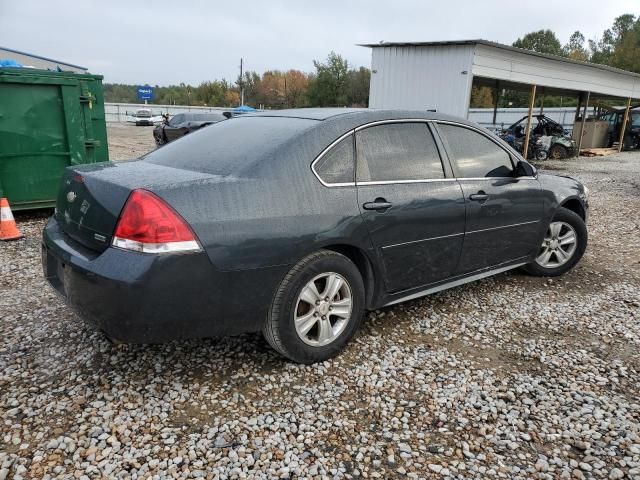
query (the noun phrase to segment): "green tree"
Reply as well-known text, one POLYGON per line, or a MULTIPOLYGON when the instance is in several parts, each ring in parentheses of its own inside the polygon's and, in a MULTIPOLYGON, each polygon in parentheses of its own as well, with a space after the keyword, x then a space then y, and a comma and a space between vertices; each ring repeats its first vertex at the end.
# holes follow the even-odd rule
POLYGON ((314 78, 310 81, 308 93, 309 101, 312 106, 328 107, 329 106, 345 106, 349 103, 347 87, 347 83, 348 63, 344 58, 332 51, 328 56, 325 63, 313 60, 316 71, 314 78))
POLYGON ((472 88, 470 106, 472 108, 489 108, 494 106, 494 91, 491 87, 485 86, 478 86, 474 85, 472 88))
POLYGON ((627 31, 617 44, 611 56, 609 64, 612 66, 633 72, 640 73, 640 17, 633 28, 627 31))
POLYGON ((570 58, 574 60, 583 61, 588 61, 590 57, 588 52, 585 46, 585 38, 583 34, 579 31, 575 31, 571 36, 568 43, 563 47, 563 54, 570 58))
POLYGON ((562 47, 560 42, 554 32, 548 29, 528 33, 521 38, 518 38, 512 45, 515 47, 546 54, 562 55, 562 47))
MULTIPOLYGON (((633 14, 624 14, 615 18, 612 27, 604 31, 601 38, 589 40, 589 48, 591 52, 590 60, 595 63, 610 65, 617 49, 623 42, 628 33, 634 32, 640 20, 636 18, 633 14)), ((625 49, 629 48, 629 44, 626 44, 625 49)))
POLYGON ((370 79, 371 73, 369 69, 365 67, 361 67, 358 69, 352 69, 347 72, 347 85, 348 105, 354 107, 367 107, 369 102, 370 79))

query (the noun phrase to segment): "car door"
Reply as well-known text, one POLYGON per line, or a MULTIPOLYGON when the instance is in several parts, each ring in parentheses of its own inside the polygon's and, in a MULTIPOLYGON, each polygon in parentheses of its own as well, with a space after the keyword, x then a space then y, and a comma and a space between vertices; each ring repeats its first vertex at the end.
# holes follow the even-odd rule
POLYGON ((181 127, 181 125, 185 120, 185 116, 182 114, 178 114, 173 117, 165 127, 164 132, 168 142, 170 142, 182 136, 183 134, 181 127))
POLYGON ((515 177, 515 166, 511 153, 489 134, 468 126, 458 124, 438 122, 437 129, 444 145, 452 167, 464 194, 466 209, 466 223, 464 241, 458 269, 459 275, 496 266, 528 257, 539 247, 541 223, 543 211, 543 193, 536 177, 515 177))
POLYGON ((359 206, 373 245, 384 272, 384 280, 387 292, 398 292, 437 282, 448 278, 454 274, 461 250, 464 231, 465 213, 464 200, 460 186, 451 176, 451 169, 443 164, 434 137, 427 122, 389 121, 362 127, 356 130, 356 182, 359 206))

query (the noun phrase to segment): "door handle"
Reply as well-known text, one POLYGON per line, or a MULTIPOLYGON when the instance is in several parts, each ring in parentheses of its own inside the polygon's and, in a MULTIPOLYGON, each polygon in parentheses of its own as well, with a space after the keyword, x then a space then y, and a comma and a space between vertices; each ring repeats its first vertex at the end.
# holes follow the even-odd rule
POLYGON ((479 191, 478 193, 470 195, 469 199, 473 201, 481 202, 485 202, 489 197, 487 194, 482 191, 479 191))
POLYGON ((387 202, 384 198, 378 198, 373 202, 367 202, 363 204, 363 209, 368 210, 374 210, 383 211, 388 209, 392 207, 392 203, 387 202))

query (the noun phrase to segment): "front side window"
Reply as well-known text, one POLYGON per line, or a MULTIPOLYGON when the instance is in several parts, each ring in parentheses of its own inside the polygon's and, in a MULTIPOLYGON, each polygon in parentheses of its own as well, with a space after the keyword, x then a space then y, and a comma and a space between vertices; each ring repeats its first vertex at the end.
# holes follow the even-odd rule
POLYGON ((457 168, 459 178, 504 177, 509 177, 513 175, 513 165, 509 154, 502 148, 485 136, 471 129, 447 124, 439 124, 438 129, 442 135, 442 139, 453 162, 457 168))
POLYGON ((334 146, 327 152, 315 163, 314 168, 318 176, 327 184, 346 183, 354 183, 354 158, 353 135, 348 135, 334 146))
POLYGON ((444 173, 439 153, 432 135, 426 123, 392 123, 369 127, 357 132, 356 136, 357 164, 357 182, 402 181, 413 181, 444 178, 444 173))

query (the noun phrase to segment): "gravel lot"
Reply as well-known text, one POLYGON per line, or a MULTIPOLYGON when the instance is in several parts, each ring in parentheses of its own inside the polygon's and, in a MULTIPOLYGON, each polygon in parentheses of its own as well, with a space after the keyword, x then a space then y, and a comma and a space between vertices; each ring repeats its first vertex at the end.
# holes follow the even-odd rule
MULTIPOLYGON (((536 478, 640 478, 640 152, 607 157, 543 163, 545 168, 577 177, 590 187, 590 246, 576 270, 556 280, 533 278, 515 271, 370 314, 357 337, 341 357, 312 367, 289 364, 272 352, 259 334, 154 346, 113 346, 100 334, 78 320, 41 278, 39 236, 46 219, 44 214, 16 215, 26 239, 0 245, 0 478, 9 478, 536 478)), ((129 158, 154 147, 150 128, 115 126, 109 128, 111 158, 129 158)))

